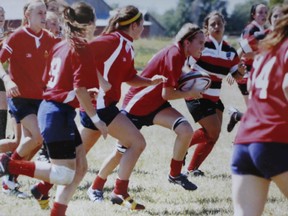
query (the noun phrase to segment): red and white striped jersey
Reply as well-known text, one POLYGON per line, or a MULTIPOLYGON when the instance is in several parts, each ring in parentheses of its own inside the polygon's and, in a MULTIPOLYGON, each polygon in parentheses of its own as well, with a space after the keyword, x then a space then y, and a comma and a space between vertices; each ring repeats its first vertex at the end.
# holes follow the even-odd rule
POLYGON ((229 73, 234 74, 238 69, 238 65, 240 60, 237 53, 235 49, 229 45, 226 41, 222 41, 220 44, 210 35, 206 40, 204 49, 201 56, 194 65, 194 59, 190 57, 189 59, 189 63, 194 69, 208 73, 210 75, 212 82, 210 87, 203 93, 203 97, 211 100, 215 102, 219 100, 222 83, 222 79, 228 75, 229 73))

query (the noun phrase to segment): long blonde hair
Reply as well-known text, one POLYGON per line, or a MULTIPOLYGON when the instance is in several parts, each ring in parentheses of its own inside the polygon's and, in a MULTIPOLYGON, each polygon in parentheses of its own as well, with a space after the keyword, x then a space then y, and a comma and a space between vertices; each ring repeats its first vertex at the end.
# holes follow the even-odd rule
POLYGON ((288 37, 288 5, 284 5, 283 8, 282 13, 283 11, 283 17, 281 17, 278 21, 277 19, 277 23, 273 31, 266 36, 260 43, 261 50, 265 51, 270 50, 271 50, 288 37))

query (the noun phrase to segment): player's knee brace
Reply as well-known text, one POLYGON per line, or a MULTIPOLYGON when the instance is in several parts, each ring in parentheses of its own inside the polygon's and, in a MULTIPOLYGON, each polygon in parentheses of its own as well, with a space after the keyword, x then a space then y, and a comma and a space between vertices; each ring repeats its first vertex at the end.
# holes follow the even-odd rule
POLYGON ((175 130, 180 124, 184 122, 188 122, 185 117, 182 116, 182 117, 177 118, 174 122, 172 126, 172 130, 175 130))
POLYGON ((51 185, 52 184, 62 185, 66 185, 71 184, 74 178, 75 174, 76 171, 71 169, 64 166, 60 166, 58 165, 52 164, 51 169, 50 176, 49 176, 51 185))
POLYGON ((124 146, 118 143, 117 142, 116 147, 117 151, 121 154, 124 154, 126 152, 127 148, 124 146))

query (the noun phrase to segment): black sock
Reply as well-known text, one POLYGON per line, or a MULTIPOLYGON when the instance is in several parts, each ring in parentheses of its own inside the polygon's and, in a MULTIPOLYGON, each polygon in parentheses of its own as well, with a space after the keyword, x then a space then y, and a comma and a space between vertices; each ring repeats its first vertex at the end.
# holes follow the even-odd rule
POLYGON ((6 138, 6 134, 7 118, 7 110, 0 110, 0 139, 4 139, 6 138))

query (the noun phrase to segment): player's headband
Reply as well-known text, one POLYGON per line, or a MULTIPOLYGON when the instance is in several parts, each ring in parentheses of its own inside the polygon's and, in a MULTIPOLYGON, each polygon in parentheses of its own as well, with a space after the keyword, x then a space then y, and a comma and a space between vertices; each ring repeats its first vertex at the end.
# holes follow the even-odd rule
POLYGON ((181 41, 183 41, 189 38, 193 38, 191 37, 194 36, 200 32, 202 32, 202 31, 200 28, 196 30, 196 31, 188 33, 189 34, 185 35, 181 41))
POLYGON ((139 13, 135 15, 135 16, 128 20, 119 22, 120 27, 121 26, 124 26, 132 23, 138 19, 142 14, 141 12, 137 12, 139 13))

